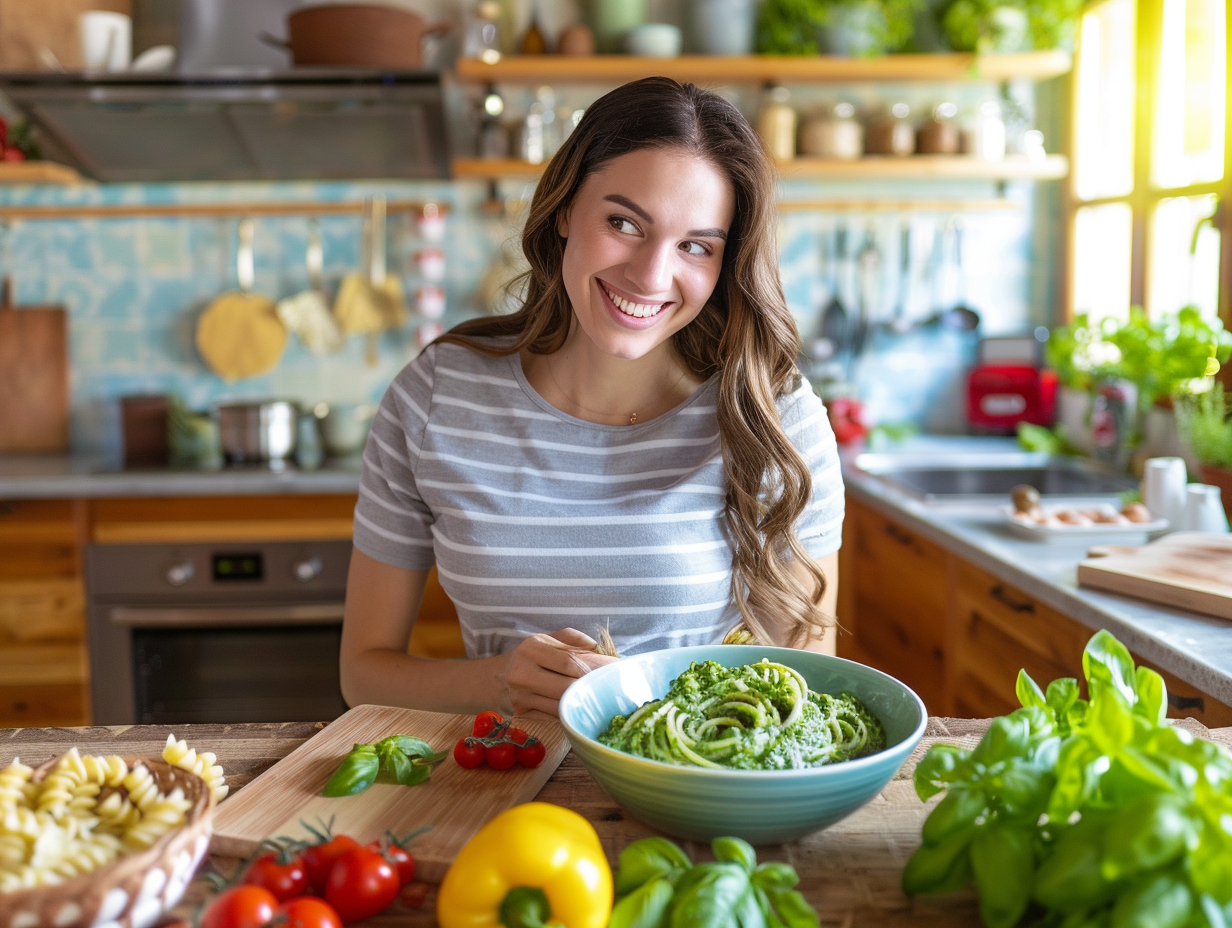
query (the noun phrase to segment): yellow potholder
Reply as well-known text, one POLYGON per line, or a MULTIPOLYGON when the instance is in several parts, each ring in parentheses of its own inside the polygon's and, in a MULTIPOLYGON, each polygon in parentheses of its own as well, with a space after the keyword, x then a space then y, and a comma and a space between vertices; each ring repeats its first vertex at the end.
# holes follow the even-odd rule
POLYGON ((275 304, 267 298, 253 293, 230 291, 217 297, 199 318, 196 333, 196 345, 205 362, 216 374, 229 382, 266 373, 277 365, 285 349, 288 339, 288 331, 277 315, 275 304))

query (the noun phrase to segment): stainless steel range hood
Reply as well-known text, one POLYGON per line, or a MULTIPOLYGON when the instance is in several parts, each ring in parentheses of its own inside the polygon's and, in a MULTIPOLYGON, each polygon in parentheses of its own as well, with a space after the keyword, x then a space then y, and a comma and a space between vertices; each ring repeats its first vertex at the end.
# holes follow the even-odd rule
POLYGON ((230 71, 205 74, 98 74, 50 73, 0 75, 0 90, 37 125, 47 157, 69 163, 94 179, 107 182, 163 182, 209 180, 374 179, 378 178, 433 179, 448 177, 448 147, 440 76, 435 72, 384 72, 343 69, 297 69, 280 71, 230 71))

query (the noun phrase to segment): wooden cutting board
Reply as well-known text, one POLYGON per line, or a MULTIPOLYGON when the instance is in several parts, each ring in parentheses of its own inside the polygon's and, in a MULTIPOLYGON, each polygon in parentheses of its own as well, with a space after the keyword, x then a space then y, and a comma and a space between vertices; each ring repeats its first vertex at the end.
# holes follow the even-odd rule
POLYGON ((58 453, 68 449, 68 392, 67 315, 61 306, 11 306, 7 279, 0 304, 0 452, 58 453))
POLYGON ((1088 553, 1092 558, 1079 563, 1077 575, 1079 585, 1104 590, 1232 620, 1232 536, 1190 532, 1172 534, 1141 547, 1110 547, 1092 548, 1088 553))
POLYGON ((348 834, 363 843, 382 837, 389 830, 401 835, 427 825, 432 829, 415 838, 410 848, 417 861, 419 879, 438 883, 462 846, 491 818, 507 808, 533 799, 569 751, 565 732, 556 720, 519 719, 514 723, 545 743, 546 758, 538 767, 495 770, 485 765, 473 770, 462 769, 450 756, 435 767, 428 782, 412 787, 379 783, 352 797, 326 798, 318 794, 353 743, 371 743, 391 734, 418 736, 438 750, 451 750, 459 738, 470 735, 474 717, 368 705, 354 707, 220 805, 215 816, 211 853, 227 856, 249 857, 266 837, 312 838, 301 822, 315 825, 332 820, 334 834, 348 834))

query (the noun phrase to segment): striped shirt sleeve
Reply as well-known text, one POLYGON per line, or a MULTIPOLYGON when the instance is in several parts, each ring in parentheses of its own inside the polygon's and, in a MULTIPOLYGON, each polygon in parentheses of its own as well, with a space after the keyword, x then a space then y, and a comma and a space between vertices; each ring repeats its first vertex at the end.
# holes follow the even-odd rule
POLYGON ((390 385, 379 406, 365 448, 359 494, 354 516, 354 545, 363 553, 390 566, 418 570, 430 568, 434 562, 432 528, 434 517, 421 495, 416 483, 416 471, 427 427, 433 394, 436 348, 429 347, 403 369, 390 385))
POLYGON ((839 550, 842 538, 842 525, 845 511, 844 490, 836 440, 824 406, 807 381, 802 377, 799 387, 779 400, 780 416, 786 433, 806 462, 812 478, 812 498, 796 522, 796 534, 801 544, 812 557, 821 558, 839 550))

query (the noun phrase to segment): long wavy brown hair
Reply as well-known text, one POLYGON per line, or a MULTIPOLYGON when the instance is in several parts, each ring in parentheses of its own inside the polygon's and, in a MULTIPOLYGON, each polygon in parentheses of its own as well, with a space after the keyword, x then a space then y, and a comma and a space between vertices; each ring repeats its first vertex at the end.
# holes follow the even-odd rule
POLYGON ((505 356, 525 350, 539 354, 552 354, 564 345, 574 317, 561 274, 566 240, 558 233, 557 218, 566 215, 585 179, 610 160, 646 148, 674 148, 704 158, 730 180, 736 205, 716 287, 707 305, 692 322, 673 335, 673 345, 684 365, 701 381, 719 372, 717 414, 727 487, 726 512, 733 552, 732 594, 746 625, 756 639, 768 643, 783 636, 794 646, 834 624, 819 608, 827 579, 796 538, 793 525, 812 497, 812 480, 806 463, 782 429, 775 401, 798 385, 799 336, 782 291, 777 265, 774 169, 761 141, 741 113, 718 94, 662 77, 650 77, 620 86, 597 100, 547 166, 534 194, 521 242, 530 268, 519 282, 525 295, 521 309, 505 316, 468 320, 437 339, 490 355, 505 356), (809 590, 789 571, 793 560, 807 566, 812 582, 809 590))

